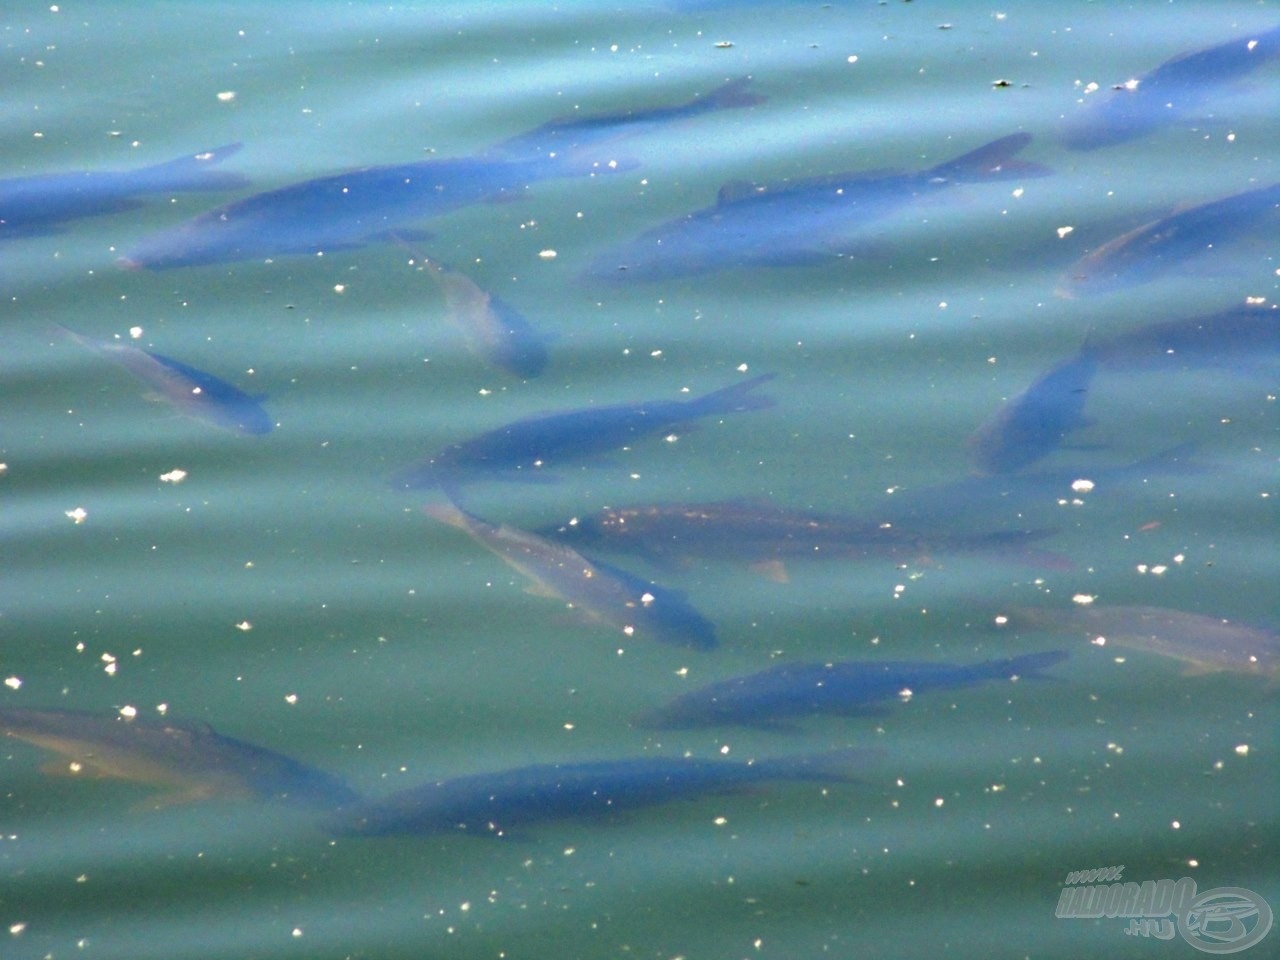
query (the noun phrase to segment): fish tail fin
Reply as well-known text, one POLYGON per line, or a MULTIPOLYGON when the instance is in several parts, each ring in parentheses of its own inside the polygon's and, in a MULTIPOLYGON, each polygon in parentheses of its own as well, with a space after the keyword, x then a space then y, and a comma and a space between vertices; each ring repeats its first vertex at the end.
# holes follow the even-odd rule
POLYGON ((777 374, 767 373, 748 380, 719 389, 689 402, 697 411, 696 415, 703 415, 712 413, 751 410, 767 408, 776 404, 776 399, 766 395, 752 395, 751 391, 762 384, 774 378, 777 374))
POLYGON ((755 765, 767 779, 831 782, 857 782, 867 766, 884 757, 884 751, 873 748, 844 748, 836 750, 757 761, 755 765))
POLYGON ((422 508, 423 512, 435 519, 450 526, 463 530, 467 529, 467 514, 451 501, 425 504, 422 508))
POLYGON ((749 91, 747 88, 753 79, 750 74, 726 82, 709 93, 703 101, 709 110, 715 110, 754 106, 767 101, 766 96, 749 91))
POLYGON ((976 181, 1045 176, 1051 172, 1049 168, 1039 164, 1014 159, 1015 155, 1031 143, 1031 135, 1025 132, 1010 135, 996 140, 927 171, 926 176, 931 179, 962 181, 976 181))
POLYGON ((234 143, 192 155, 188 155, 138 170, 134 175, 143 180, 153 189, 165 189, 183 191, 214 191, 235 189, 246 186, 249 182, 247 178, 239 174, 208 169, 243 148, 241 143, 234 143))

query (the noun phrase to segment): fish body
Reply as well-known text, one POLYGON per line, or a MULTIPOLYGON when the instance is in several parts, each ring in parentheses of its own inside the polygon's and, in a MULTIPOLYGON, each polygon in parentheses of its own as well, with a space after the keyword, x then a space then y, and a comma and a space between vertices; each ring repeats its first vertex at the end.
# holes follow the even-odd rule
POLYGON ((852 782, 856 773, 877 755, 877 751, 852 749, 817 755, 755 761, 747 763, 689 758, 642 758, 608 761, 539 765, 427 783, 358 805, 340 815, 348 832, 368 836, 462 832, 472 836, 509 837, 532 825, 563 820, 605 819, 630 810, 718 794, 746 791, 772 781, 852 782))
POLYGON ((1099 646, 1115 645, 1165 656, 1185 663, 1187 675, 1228 672, 1280 679, 1280 632, 1243 625, 1227 620, 1168 608, 1122 605, 1074 605, 1070 610, 1026 609, 1016 611, 1018 620, 1032 626, 1067 633, 1082 633, 1099 646))
POLYGON ((823 663, 785 663, 757 673, 713 683, 678 697, 637 720, 641 726, 662 729, 731 725, 783 729, 796 719, 821 714, 852 716, 881 714, 878 704, 900 700, 920 693, 975 685, 989 680, 1042 679, 1041 671, 1068 658, 1065 651, 1051 651, 971 664, 957 664, 904 661, 850 661, 823 663))
POLYGON ((281 754, 219 734, 207 725, 156 718, 134 718, 74 711, 0 708, 0 732, 65 757, 69 765, 59 772, 83 771, 83 775, 116 778, 160 788, 166 791, 149 803, 153 806, 212 799, 262 799, 315 808, 335 808, 356 802, 360 797, 340 779, 281 754))
POLYGON ((611 143, 623 138, 652 131, 705 114, 721 110, 748 107, 764 102, 767 98, 747 89, 752 77, 746 76, 728 81, 710 92, 680 104, 584 116, 569 116, 555 119, 533 130, 505 141, 489 149, 485 154, 513 159, 524 159, 543 156, 566 150, 579 150, 611 143))
POLYGON ((1280 363, 1280 313, 1275 304, 1251 304, 1245 303, 1211 315, 1148 324, 1094 345, 1092 351, 1099 364, 1110 370, 1165 370, 1225 367, 1236 371, 1280 363))
POLYGON ((243 434, 260 435, 270 432, 275 426, 258 399, 217 377, 176 360, 126 344, 94 339, 60 327, 60 331, 72 340, 117 363, 150 388, 153 394, 186 415, 224 429, 243 434))
POLYGON ((1004 404, 970 436, 968 443, 971 466, 979 474, 1005 474, 1019 471, 1058 449, 1068 434, 1089 425, 1090 421, 1083 414, 1089 388, 1097 369, 1097 361, 1091 350, 1086 349, 1077 355, 1057 364, 1021 393, 1004 404))
POLYGON ((1117 144, 1140 137, 1166 125, 1193 120, 1208 108, 1224 86, 1239 79, 1280 55, 1280 27, 1174 57, 1141 77, 1117 85, 1106 95, 1094 95, 1083 109, 1066 123, 1061 139, 1066 147, 1076 150, 1090 150, 1117 144))
POLYGON ((248 183, 242 175, 209 169, 240 149, 241 144, 233 144, 131 171, 87 171, 14 178, 0 180, 0 239, 45 233, 70 220, 112 213, 137 207, 141 197, 150 194, 185 191, 224 191, 242 187, 248 183))
POLYGON ((476 354, 490 366, 517 377, 532 378, 542 373, 549 359, 545 341, 525 318, 502 300, 485 291, 465 275, 419 253, 414 257, 439 285, 444 295, 448 319, 461 331, 476 354))
POLYGON ((959 183, 1044 175, 1046 168, 1013 159, 1030 141, 1029 134, 1016 134, 992 142, 962 156, 923 171, 904 173, 846 173, 773 185, 733 184, 721 188, 716 204, 661 225, 615 251, 598 258, 588 272, 599 279, 662 279, 752 265, 777 266, 810 263, 834 256, 846 234, 885 217, 920 197, 959 183))
POLYGON ((586 408, 522 419, 453 445, 399 473, 393 480, 393 486, 415 489, 437 486, 448 488, 470 480, 485 479, 514 481, 548 479, 541 471, 556 464, 619 449, 642 438, 707 415, 765 408, 773 403, 769 397, 751 394, 754 389, 775 375, 765 374, 686 401, 664 400, 586 408))
POLYGON ((406 164, 367 167, 309 180, 245 197, 142 240, 122 261, 125 266, 159 269, 316 253, 359 246, 376 238, 393 238, 399 229, 471 204, 516 195, 534 181, 589 171, 569 160, 514 161, 478 158, 436 159, 406 164))
POLYGON ((1177 211, 1113 238, 1078 260, 1064 278, 1058 292, 1067 297, 1107 292, 1143 284, 1163 277, 1196 257, 1260 230, 1270 217, 1272 230, 1280 209, 1280 182, 1177 211))
POLYGON ((712 649, 716 644, 714 626, 693 609, 682 595, 608 565, 588 559, 569 547, 507 525, 494 525, 449 503, 427 505, 426 512, 438 520, 462 530, 532 582, 540 594, 558 598, 597 621, 613 627, 628 636, 701 649, 712 649))

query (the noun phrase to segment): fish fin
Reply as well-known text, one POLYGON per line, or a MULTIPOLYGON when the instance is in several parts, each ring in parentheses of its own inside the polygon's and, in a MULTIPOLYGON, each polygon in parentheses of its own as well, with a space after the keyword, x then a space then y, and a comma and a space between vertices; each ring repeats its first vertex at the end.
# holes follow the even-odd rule
POLYGON ((236 189, 249 185, 249 180, 242 175, 223 171, 212 171, 208 168, 240 150, 242 143, 233 143, 196 154, 185 156, 138 170, 135 176, 146 180, 153 188, 183 191, 211 191, 236 189))
POLYGON ((545 585, 540 583, 534 583, 524 588, 524 593, 541 598, 563 600, 564 597, 545 585))
POLYGON ((709 105, 711 109, 725 109, 754 106, 767 101, 768 97, 763 95, 752 92, 746 89, 753 79, 751 75, 746 75, 726 82, 706 95, 704 102, 709 105))
POLYGON ((771 396, 747 395, 758 386, 773 379, 777 374, 768 373, 720 389, 688 402, 689 406, 696 410, 691 416, 698 416, 719 412, 731 412, 766 408, 774 405, 776 401, 771 396))
POLYGON ((789 576, 785 565, 781 560, 756 561, 748 566, 753 572, 775 583, 789 583, 789 576))
POLYGON ((1013 159, 1015 155, 1031 143, 1031 135, 1024 132, 1003 137, 926 171, 923 176, 932 179, 974 181, 1048 175, 1052 171, 1042 165, 1013 159))

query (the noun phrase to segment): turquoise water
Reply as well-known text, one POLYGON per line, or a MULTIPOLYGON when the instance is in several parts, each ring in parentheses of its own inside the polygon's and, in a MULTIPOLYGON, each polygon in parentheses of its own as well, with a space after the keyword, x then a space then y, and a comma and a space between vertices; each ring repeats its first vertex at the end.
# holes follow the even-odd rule
POLYGON ((174 957, 1064 957, 1197 952, 1123 936, 1125 920, 1054 917, 1067 872, 1124 863, 1126 880, 1195 877, 1200 887, 1245 886, 1279 909, 1275 685, 1238 672, 1186 677, 1178 660, 994 621, 1022 606, 1066 607, 1076 593, 1276 628, 1277 366, 1098 375, 1087 398, 1088 426, 1036 467, 1099 479, 1077 506, 1062 485, 997 505, 924 494, 933 532, 1051 529, 1036 545, 1066 562, 953 552, 791 564, 784 583, 722 559, 664 568, 613 558, 681 590, 718 627, 712 654, 631 640, 527 589, 528 581, 470 539, 421 513, 439 492, 394 490, 388 478, 421 456, 523 416, 590 405, 681 399, 770 371, 773 408, 716 417, 561 471, 559 484, 478 484, 467 505, 486 519, 536 529, 612 505, 735 499, 880 518, 906 498, 969 474, 965 438, 1001 405, 1090 338, 1278 296, 1274 247, 1245 237, 1229 255, 1114 294, 1065 300, 1054 291, 1084 251, 1173 209, 1278 181, 1280 64, 1273 62, 1224 92, 1206 115, 1094 153, 1067 152, 1054 138, 1090 81, 1108 87, 1186 50, 1275 26, 1277 9, 1258 3, 962 3, 799 3, 19 4, 1 13, 3 177, 138 168, 235 141, 245 147, 221 165, 253 184, 228 194, 177 192, 2 243, 0 638, 1 707, 168 713, 339 774, 373 797, 428 780, 541 764, 656 756, 745 760, 866 746, 884 751, 848 784, 778 784, 633 812, 616 822, 561 820, 500 841, 461 836, 351 838, 276 803, 223 801, 155 808, 147 784, 41 773, 49 753, 9 739, 0 757, 0 957, 174 957), (469 156, 556 118, 677 105, 746 74, 765 102, 660 126, 603 148, 617 170, 553 180, 422 223, 418 246, 511 304, 550 339, 547 370, 526 382, 493 370, 446 320, 440 288, 393 242, 164 271, 122 270, 116 261, 145 237, 238 197, 361 166, 469 156), (1052 176, 959 185, 902 208, 858 236, 857 256, 648 282, 599 283, 581 275, 594 260, 659 224, 711 204, 726 182, 780 182, 853 170, 924 169, 1019 130, 1034 138, 1020 156, 1053 169, 1052 176), (799 733, 726 728, 649 733, 629 718, 695 686, 791 660, 886 659, 960 663, 1068 648, 1053 682, 994 683, 920 695, 875 717, 809 717, 799 733), (262 438, 227 433, 147 399, 127 372, 57 334, 54 324, 173 356, 260 395, 277 428, 262 438), (1194 451, 1111 483, 1107 473, 1184 443, 1194 451))

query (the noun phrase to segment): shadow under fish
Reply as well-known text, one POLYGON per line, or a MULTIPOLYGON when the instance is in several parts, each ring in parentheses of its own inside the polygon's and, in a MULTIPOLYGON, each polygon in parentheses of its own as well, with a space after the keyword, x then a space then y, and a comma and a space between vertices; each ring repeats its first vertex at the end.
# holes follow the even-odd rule
POLYGON ((259 401, 263 398, 249 395, 226 381, 176 360, 126 344, 90 338, 58 325, 59 332, 75 342, 115 362, 151 389, 153 397, 168 403, 184 415, 236 433, 258 435, 269 433, 275 425, 259 401))
POLYGON ((392 480, 393 487, 409 489, 442 488, 449 492, 466 483, 481 480, 544 482, 556 479, 545 468, 616 450, 640 439, 708 415, 772 407, 774 400, 751 392, 776 375, 764 374, 687 401, 662 400, 587 408, 525 418, 457 443, 397 473, 392 480))
POLYGON ((312 809, 334 809, 356 803, 361 797, 339 778, 273 751, 219 734, 206 724, 155 718, 126 718, 119 714, 99 714, 77 711, 0 708, 0 733, 61 755, 66 761, 45 767, 48 773, 121 779, 164 790, 144 805, 154 808, 195 801, 235 799, 269 800, 312 809))
POLYGON ((870 749, 846 749, 826 753, 742 762, 688 758, 648 758, 538 765, 425 783, 342 811, 337 820, 339 831, 359 836, 422 835, 461 833, 470 836, 516 839, 529 827, 559 821, 608 821, 633 810, 714 795, 749 791, 775 781, 850 783, 881 753, 870 749))
POLYGON ((768 185, 732 184, 722 187, 715 205, 677 218, 598 258, 586 272, 592 278, 618 281, 664 279, 737 267, 801 265, 824 262, 841 253, 856 252, 846 238, 849 233, 885 217, 920 198, 959 183, 1046 176, 1048 168, 1014 158, 1032 140, 1024 132, 1001 138, 952 160, 921 171, 904 173, 845 173, 768 185))
POLYGON ((127 171, 86 171, 41 175, 0 180, 0 239, 49 233, 60 224, 77 219, 119 212, 137 207, 144 195, 173 192, 211 192, 238 189, 247 185, 248 180, 239 174, 209 169, 242 148, 240 144, 232 144, 155 165, 127 171))
POLYGON ((1224 87, 1280 56, 1280 27, 1248 35, 1172 58, 1146 74, 1116 85, 1106 94, 1096 93, 1088 96, 1083 106, 1066 120, 1060 139, 1063 144, 1072 150, 1091 150, 1126 142, 1167 126, 1204 119, 1224 87))
POLYGON ((875 716, 886 712, 878 705, 891 701, 903 702, 921 693, 976 685, 991 680, 1048 679, 1040 672, 1068 658, 1066 651, 1050 651, 970 664, 933 663, 914 661, 850 661, 819 663, 785 663, 760 672, 713 683, 683 695, 636 719, 637 726, 655 729, 676 729, 713 726, 742 726, 794 733, 796 720, 816 715, 875 716))
POLYGON ((629 637, 706 650, 716 647, 715 627, 692 607, 682 593, 659 586, 610 565, 588 559, 571 548, 510 526, 492 524, 449 503, 424 506, 429 516, 463 531, 531 581, 533 593, 561 600, 593 620, 610 626, 629 637))

